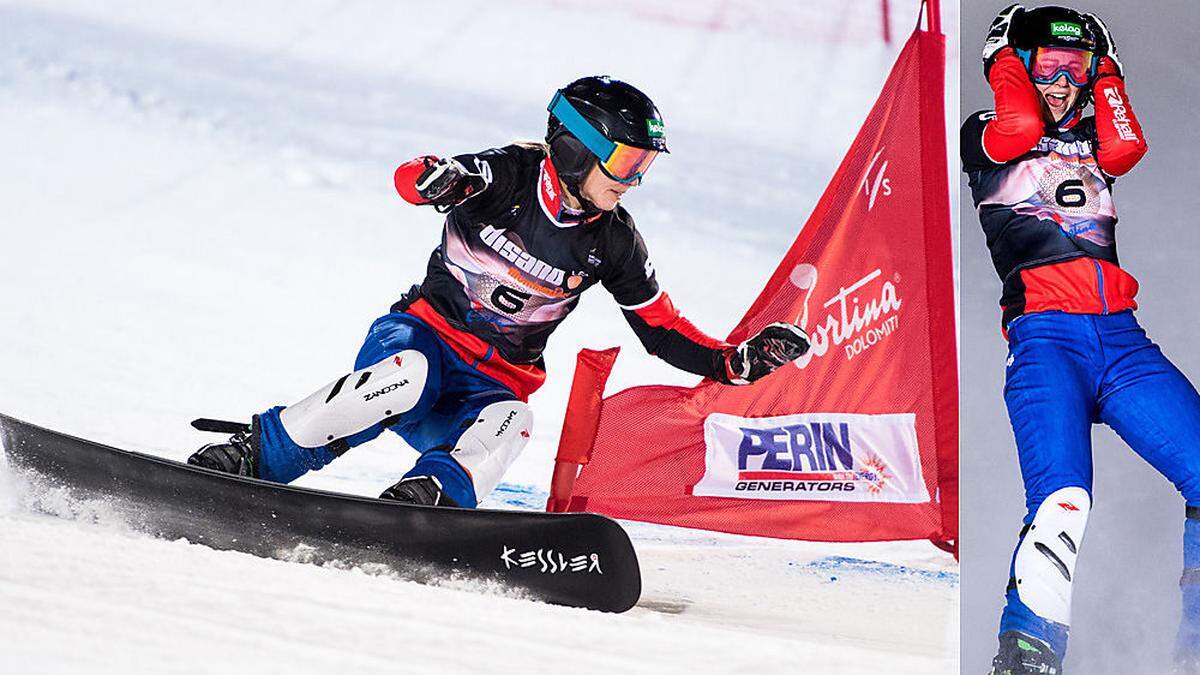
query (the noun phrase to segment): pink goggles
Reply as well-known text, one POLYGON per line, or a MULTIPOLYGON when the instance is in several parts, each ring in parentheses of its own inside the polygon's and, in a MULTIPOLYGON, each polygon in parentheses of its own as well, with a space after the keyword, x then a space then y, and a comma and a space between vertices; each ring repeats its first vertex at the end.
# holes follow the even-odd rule
POLYGON ((1026 64, 1033 81, 1040 84, 1050 84, 1058 80, 1060 76, 1065 75, 1070 83, 1078 87, 1084 87, 1090 82, 1095 70, 1095 54, 1090 51, 1066 48, 1048 47, 1039 47, 1031 52, 1026 64))

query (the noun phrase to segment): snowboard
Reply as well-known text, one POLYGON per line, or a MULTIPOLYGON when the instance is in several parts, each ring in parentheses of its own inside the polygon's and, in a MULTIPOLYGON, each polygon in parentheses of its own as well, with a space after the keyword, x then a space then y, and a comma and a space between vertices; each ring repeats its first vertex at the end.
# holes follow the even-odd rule
POLYGON ((550 603, 613 612, 629 610, 640 597, 641 581, 637 557, 627 534, 614 520, 591 513, 556 514, 536 512, 420 506, 292 486, 222 473, 154 456, 118 449, 0 415, 0 439, 12 467, 81 498, 105 500, 135 529, 170 540, 182 538, 220 550, 233 550, 264 557, 307 562, 384 566, 403 578, 424 583, 444 583, 445 579, 499 583, 523 596, 550 603))

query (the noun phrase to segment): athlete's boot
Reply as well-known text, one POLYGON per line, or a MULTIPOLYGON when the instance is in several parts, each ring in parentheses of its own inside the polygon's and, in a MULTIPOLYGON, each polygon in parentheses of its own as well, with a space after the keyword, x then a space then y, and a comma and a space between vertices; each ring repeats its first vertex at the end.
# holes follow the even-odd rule
POLYGON ((254 425, 247 425, 232 423, 216 423, 210 420, 198 420, 192 424, 203 431, 233 431, 227 442, 206 444, 188 458, 186 463, 226 473, 258 478, 259 456, 254 425), (214 425, 204 423, 214 423, 218 425, 230 425, 210 428, 214 425))
POLYGON ((393 500, 406 503, 421 505, 458 507, 457 503, 443 492, 441 483, 435 476, 413 476, 404 478, 386 490, 380 495, 380 499, 393 500))
POLYGON ((1019 631, 1009 631, 1000 635, 998 655, 993 659, 991 675, 1062 675, 1062 663, 1047 643, 1019 631))

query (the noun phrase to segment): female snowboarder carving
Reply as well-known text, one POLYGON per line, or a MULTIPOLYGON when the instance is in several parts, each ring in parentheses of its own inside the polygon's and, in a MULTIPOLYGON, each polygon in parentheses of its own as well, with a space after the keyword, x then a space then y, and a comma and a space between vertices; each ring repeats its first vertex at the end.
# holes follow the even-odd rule
POLYGON ((419 504, 473 507, 493 489, 529 439, 532 417, 526 401, 546 378, 541 355, 549 337, 589 287, 601 283, 613 296, 645 348, 676 367, 728 384, 750 384, 806 353, 808 338, 798 326, 774 323, 740 345, 731 345, 704 335, 682 316, 659 286, 645 244, 619 199, 630 188, 640 184, 656 156, 667 151, 664 121, 651 99, 633 86, 609 77, 584 77, 557 92, 552 101, 545 144, 519 144, 451 158, 419 157, 398 167, 394 185, 403 199, 447 213, 442 242, 430 257, 425 278, 372 325, 351 371, 294 405, 268 409, 224 443, 205 445, 188 462, 222 471, 287 483, 391 428, 422 454, 413 468, 381 497, 419 504))

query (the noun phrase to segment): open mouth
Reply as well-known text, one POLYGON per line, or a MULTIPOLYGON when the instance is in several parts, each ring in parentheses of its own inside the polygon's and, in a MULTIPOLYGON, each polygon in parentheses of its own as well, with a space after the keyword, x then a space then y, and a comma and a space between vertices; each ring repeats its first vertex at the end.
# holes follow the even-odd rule
POLYGON ((1064 94, 1046 93, 1045 97, 1050 106, 1053 108, 1059 109, 1065 107, 1067 100, 1067 96, 1064 94))

